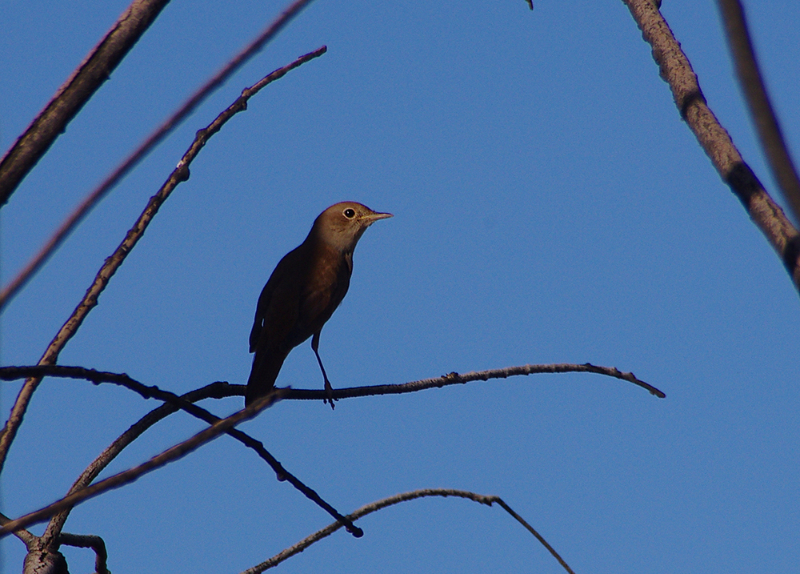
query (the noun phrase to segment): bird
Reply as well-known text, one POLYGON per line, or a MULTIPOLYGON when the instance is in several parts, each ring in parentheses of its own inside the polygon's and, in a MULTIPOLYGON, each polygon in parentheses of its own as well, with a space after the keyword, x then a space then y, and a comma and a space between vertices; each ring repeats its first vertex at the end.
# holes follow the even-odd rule
POLYGON ((378 220, 394 217, 389 213, 376 212, 358 202, 347 201, 334 204, 323 211, 316 219, 306 239, 297 247, 282 258, 270 276, 259 297, 249 341, 249 353, 255 353, 245 395, 245 407, 270 392, 285 360, 292 349, 312 337, 311 345, 321 369, 327 395, 324 401, 334 408, 333 391, 318 351, 321 330, 344 298, 348 290, 353 267, 353 252, 359 240, 368 227, 378 220))

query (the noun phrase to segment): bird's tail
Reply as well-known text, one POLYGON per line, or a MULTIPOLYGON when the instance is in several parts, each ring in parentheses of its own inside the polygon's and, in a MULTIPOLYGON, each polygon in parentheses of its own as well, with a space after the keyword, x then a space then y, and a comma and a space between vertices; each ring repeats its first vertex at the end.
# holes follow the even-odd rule
POLYGON ((245 397, 245 406, 249 405, 258 399, 266 395, 273 389, 275 381, 288 354, 273 350, 258 350, 255 355, 251 372, 248 381, 245 397))

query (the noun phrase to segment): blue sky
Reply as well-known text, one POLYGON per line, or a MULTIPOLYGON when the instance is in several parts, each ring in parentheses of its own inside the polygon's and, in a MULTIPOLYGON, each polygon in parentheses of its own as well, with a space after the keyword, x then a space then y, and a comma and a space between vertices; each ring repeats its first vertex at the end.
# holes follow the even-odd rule
MULTIPOLYGON (((115 247, 187 148, 194 134, 261 76, 324 44, 330 51, 265 89, 208 144, 117 275, 58 362, 129 374, 141 382, 181 393, 214 381, 245 383, 251 363, 247 342, 258 293, 281 256, 301 242, 319 211, 340 200, 356 200, 396 216, 369 229, 358 246, 350 292, 322 333, 320 351, 334 387, 406 382, 439 375, 531 363, 590 362, 632 372, 667 393, 663 401, 630 384, 590 374, 542 375, 432 390, 412 395, 342 400, 334 412, 321 403, 284 402, 243 426, 292 471, 343 513, 397 492, 444 486, 500 496, 544 535, 576 572, 706 572, 791 571, 800 561, 796 535, 800 520, 798 296, 780 262, 711 165, 680 117, 633 20, 622 2, 575 3, 507 1, 448 4, 318 1, 205 103, 98 207, 2 315, 2 364, 34 364, 115 247)), ((246 1, 172 3, 0 211, 3 284, 13 277, 77 203, 159 123, 275 16, 282 4, 246 1)), ((237 443, 224 436, 189 457, 75 509, 65 530, 104 537, 113 573, 164 571, 239 572, 330 523, 330 519, 237 443)), ((500 510, 458 500, 428 499, 386 509, 361 521, 362 540, 340 532, 280 566, 283 572, 560 572, 560 567, 533 538, 500 510)), ((58 499, 95 455, 157 404, 117 387, 46 378, 32 403, 2 477, 2 511, 13 518, 58 499)), ((6 150, 127 5, 118 2, 11 2, 4 10, 0 50, 0 147, 6 150)), ((712 109, 771 194, 777 196, 734 78, 714 1, 672 0, 661 9, 690 59, 712 109)), ((799 149, 799 4, 765 0, 746 3, 756 48, 790 148, 799 149)), ((133 466, 203 428, 189 416, 175 415, 138 439, 102 476, 133 466)), ((290 354, 277 385, 321 389, 322 378, 307 342, 290 354)), ((18 539, 0 540, 0 570, 19 571, 25 550, 18 539)), ((64 549, 72 571, 92 571, 93 557, 88 550, 64 549)), ((242 408, 240 397, 203 405, 222 416, 242 408)), ((2 383, 3 419, 21 386, 2 383)))

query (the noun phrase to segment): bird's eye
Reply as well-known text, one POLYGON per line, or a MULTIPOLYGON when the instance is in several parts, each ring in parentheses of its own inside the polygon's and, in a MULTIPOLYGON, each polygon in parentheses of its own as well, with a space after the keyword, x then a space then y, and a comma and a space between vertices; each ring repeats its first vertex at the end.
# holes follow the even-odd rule
POLYGON ((350 219, 354 218, 356 214, 355 210, 351 208, 348 208, 343 211, 344 216, 348 219, 350 219))

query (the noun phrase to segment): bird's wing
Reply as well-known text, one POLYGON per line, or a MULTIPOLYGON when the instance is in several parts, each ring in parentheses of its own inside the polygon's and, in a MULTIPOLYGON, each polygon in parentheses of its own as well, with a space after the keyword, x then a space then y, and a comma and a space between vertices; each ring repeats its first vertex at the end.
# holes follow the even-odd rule
POLYGON ((281 331, 280 326, 290 321, 289 326, 296 322, 297 315, 296 302, 292 303, 292 294, 297 288, 292 279, 294 274, 290 273, 294 263, 301 255, 297 248, 283 257, 276 267, 263 289, 259 297, 253 325, 249 339, 249 352, 252 353, 256 351, 260 337, 265 325, 271 325, 270 332, 277 334, 281 331))
POLYGON ((299 318, 296 326, 289 335, 289 342, 293 345, 298 345, 314 334, 319 332, 341 302, 348 291, 351 272, 351 265, 348 257, 344 257, 337 252, 334 256, 322 256, 315 262, 313 275, 306 283, 303 288, 303 294, 300 299, 299 318))

